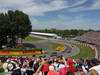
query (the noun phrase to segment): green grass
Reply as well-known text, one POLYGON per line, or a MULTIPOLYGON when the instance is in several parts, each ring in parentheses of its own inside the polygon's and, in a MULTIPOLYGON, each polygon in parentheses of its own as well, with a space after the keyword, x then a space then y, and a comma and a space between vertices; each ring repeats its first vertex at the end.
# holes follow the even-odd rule
POLYGON ((57 43, 52 42, 48 43, 51 48, 54 49, 55 49, 59 46, 63 46, 65 45, 61 43, 57 43))
POLYGON ((25 41, 34 42, 38 41, 43 40, 43 39, 31 36, 29 36, 25 38, 25 41))
POLYGON ((4 71, 3 73, 0 73, 0 75, 5 75, 4 71))
POLYGON ((75 45, 80 48, 80 53, 77 55, 72 57, 75 59, 78 58, 90 58, 88 59, 93 58, 95 57, 95 53, 94 50, 93 52, 91 48, 81 45, 75 45))

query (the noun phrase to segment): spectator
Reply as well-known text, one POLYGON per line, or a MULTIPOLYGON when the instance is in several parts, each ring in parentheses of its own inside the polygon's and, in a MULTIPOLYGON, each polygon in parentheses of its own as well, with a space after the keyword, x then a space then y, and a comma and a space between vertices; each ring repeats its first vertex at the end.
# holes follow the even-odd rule
POLYGON ((49 65, 47 60, 45 60, 45 62, 42 67, 42 71, 43 75, 47 75, 47 74, 49 70, 49 65))
POLYGON ((100 65, 96 65, 98 66, 94 66, 89 69, 91 72, 91 69, 93 73, 95 70, 95 74, 97 71, 98 74, 96 75, 100 75, 100 65))
POLYGON ((90 70, 90 71, 89 75, 99 75, 96 70, 90 70))
POLYGON ((49 66, 49 70, 48 75, 60 75, 59 72, 55 71, 54 66, 50 65, 52 66, 49 66))

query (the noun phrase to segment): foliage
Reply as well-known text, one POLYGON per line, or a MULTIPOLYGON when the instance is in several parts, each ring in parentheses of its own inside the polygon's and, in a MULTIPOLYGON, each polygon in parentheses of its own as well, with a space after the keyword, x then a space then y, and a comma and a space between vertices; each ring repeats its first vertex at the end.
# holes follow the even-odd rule
POLYGON ((2 68, 0 68, 0 73, 4 72, 4 69, 2 68))
POLYGON ((20 44, 16 45, 17 46, 13 49, 12 47, 12 50, 23 50, 24 48, 25 47, 21 44, 20 44))
POLYGON ((28 37, 29 32, 33 29, 30 28, 32 28, 31 23, 29 19, 28 15, 27 15, 21 11, 18 10, 14 11, 10 10, 6 13, 0 13, 0 47, 1 49, 3 45, 5 45, 9 47, 14 47, 15 46, 17 42, 15 42, 19 39, 18 38, 24 39, 27 35, 28 37))
POLYGON ((65 29, 67 30, 63 30, 51 29, 46 29, 42 30, 32 30, 38 32, 50 33, 54 33, 60 36, 65 37, 73 37, 81 35, 85 33, 86 32, 88 32, 84 30, 80 30, 74 29, 69 30, 65 29))

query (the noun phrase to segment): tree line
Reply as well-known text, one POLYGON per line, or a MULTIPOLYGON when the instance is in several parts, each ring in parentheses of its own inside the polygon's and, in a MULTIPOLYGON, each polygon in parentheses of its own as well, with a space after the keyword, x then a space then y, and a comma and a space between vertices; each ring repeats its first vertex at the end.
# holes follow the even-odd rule
POLYGON ((75 29, 68 30, 68 29, 63 30, 53 29, 42 29, 40 30, 34 30, 32 31, 39 32, 50 33, 54 33, 60 36, 65 37, 72 37, 79 36, 89 31, 85 30, 81 30, 75 29))
POLYGON ((14 11, 10 10, 6 13, 0 13, 0 50, 4 44, 5 46, 10 47, 15 47, 17 43, 18 39, 19 38, 23 39, 27 36, 28 36, 29 33, 32 29, 31 23, 28 15, 21 11, 17 10, 14 11))

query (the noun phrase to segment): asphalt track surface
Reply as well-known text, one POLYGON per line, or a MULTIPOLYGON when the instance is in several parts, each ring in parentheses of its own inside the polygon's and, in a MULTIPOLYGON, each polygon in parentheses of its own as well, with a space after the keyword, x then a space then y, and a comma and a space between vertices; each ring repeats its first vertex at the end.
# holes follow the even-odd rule
MULTIPOLYGON (((41 40, 37 42, 34 42, 24 41, 25 44, 23 44, 27 47, 39 48, 46 49, 48 53, 49 54, 45 54, 45 56, 48 58, 50 56, 56 55, 55 56, 57 55, 58 56, 64 55, 62 56, 66 57, 73 56, 79 53, 79 48, 78 48, 74 46, 73 47, 72 49, 72 45, 67 41, 69 40, 63 40, 55 39, 47 38, 46 40, 46 38, 43 40, 41 40), (52 49, 49 45, 49 43, 53 43, 51 42, 56 43, 64 43, 65 49, 63 52, 56 51, 52 49), (73 48, 74 48, 74 49, 73 50, 73 48), (56 54, 55 55, 55 53, 56 53, 56 54)), ((38 36, 38 38, 39 38, 39 37, 38 36)))

